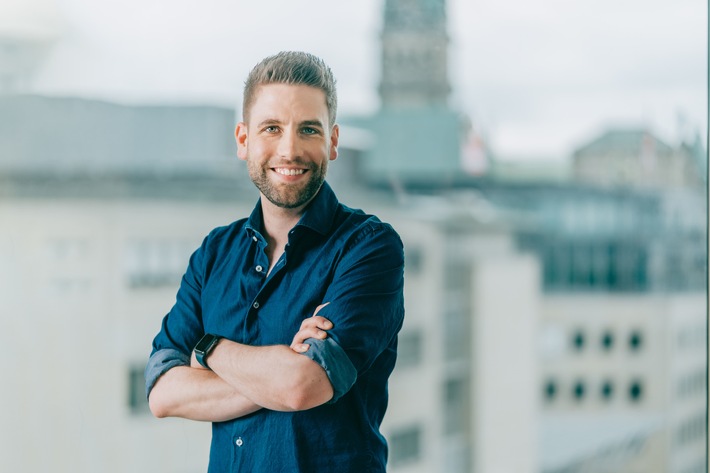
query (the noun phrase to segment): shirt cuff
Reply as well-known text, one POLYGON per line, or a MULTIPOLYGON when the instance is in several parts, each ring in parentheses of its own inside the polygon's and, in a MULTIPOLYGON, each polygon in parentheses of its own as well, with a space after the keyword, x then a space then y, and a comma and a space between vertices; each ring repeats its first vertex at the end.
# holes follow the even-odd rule
POLYGON ((150 357, 145 370, 144 374, 146 385, 146 397, 148 397, 154 385, 160 376, 170 369, 177 366, 190 366, 190 357, 186 355, 178 350, 170 348, 165 348, 154 352, 150 357))
POLYGON ((349 358, 343 349, 330 336, 324 340, 309 338, 303 342, 311 347, 303 354, 323 367, 331 383, 333 390, 333 397, 328 403, 334 403, 350 389, 355 382, 357 377, 357 372, 349 358))

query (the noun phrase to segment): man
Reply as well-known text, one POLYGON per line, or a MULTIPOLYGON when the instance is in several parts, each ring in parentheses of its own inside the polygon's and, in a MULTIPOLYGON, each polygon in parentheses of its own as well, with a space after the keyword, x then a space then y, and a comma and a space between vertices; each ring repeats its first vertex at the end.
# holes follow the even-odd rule
POLYGON ((318 58, 307 53, 283 52, 263 60, 250 73, 244 88, 243 120, 235 127, 238 152, 261 196, 250 217, 212 231, 191 258, 172 309, 165 317, 146 369, 146 387, 152 412, 158 417, 174 416, 213 422, 209 471, 276 472, 385 472, 387 445, 379 430, 387 404, 387 380, 395 365, 397 334, 403 322, 403 250, 401 240, 392 227, 373 216, 340 204, 325 180, 328 161, 336 159, 339 129, 335 123, 337 102, 333 72, 318 58))

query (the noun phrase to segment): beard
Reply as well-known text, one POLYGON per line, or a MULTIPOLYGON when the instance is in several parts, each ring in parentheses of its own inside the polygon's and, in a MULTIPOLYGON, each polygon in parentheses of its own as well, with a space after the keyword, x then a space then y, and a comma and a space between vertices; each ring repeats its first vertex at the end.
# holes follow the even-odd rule
POLYGON ((326 159, 321 166, 296 162, 293 163, 307 168, 306 174, 307 179, 303 182, 291 184, 282 183, 276 184, 268 178, 272 168, 267 164, 263 166, 251 159, 247 159, 247 164, 249 175, 252 181, 259 190, 263 196, 267 198, 271 203, 281 208, 291 209, 300 207, 309 202, 318 192, 325 180, 328 164, 326 159))

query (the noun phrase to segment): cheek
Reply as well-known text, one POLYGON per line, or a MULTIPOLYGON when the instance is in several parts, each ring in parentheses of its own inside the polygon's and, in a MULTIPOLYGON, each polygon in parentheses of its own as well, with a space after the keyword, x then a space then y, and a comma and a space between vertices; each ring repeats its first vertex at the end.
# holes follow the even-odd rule
POLYGON ((309 154, 314 157, 330 158, 333 148, 328 144, 320 143, 316 146, 309 147, 309 154))
POLYGON ((244 153, 245 157, 251 160, 260 160, 266 155, 268 155, 268 147, 262 142, 257 141, 253 141, 249 143, 249 144, 244 153))

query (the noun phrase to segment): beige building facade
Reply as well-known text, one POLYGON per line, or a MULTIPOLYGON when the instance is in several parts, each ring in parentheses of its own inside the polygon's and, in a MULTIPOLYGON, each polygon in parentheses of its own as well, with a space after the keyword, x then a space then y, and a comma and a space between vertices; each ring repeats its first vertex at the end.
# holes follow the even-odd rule
POLYGON ((586 464, 593 471, 628 473, 698 473, 705 470, 705 405, 706 393, 705 334, 706 326, 704 293, 676 294, 649 293, 643 294, 599 294, 546 296, 543 301, 541 315, 541 380, 543 428, 549 437, 548 450, 555 449, 555 438, 562 442, 569 441, 569 451, 579 450, 577 461, 571 454, 566 467, 548 467, 548 471, 575 471, 572 467, 586 464))

